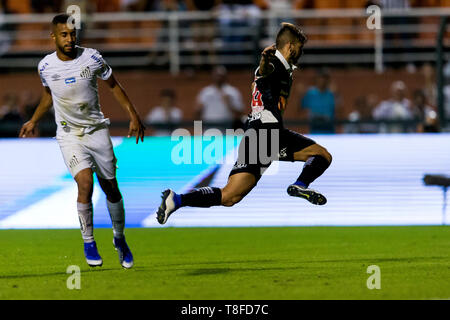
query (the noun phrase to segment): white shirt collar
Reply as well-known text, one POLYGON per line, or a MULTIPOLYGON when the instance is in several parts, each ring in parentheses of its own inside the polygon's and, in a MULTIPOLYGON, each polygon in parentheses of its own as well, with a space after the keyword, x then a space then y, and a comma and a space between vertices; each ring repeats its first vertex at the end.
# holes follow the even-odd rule
POLYGON ((275 55, 282 63, 285 66, 286 70, 291 70, 291 71, 296 69, 298 67, 290 65, 284 57, 279 50, 276 50, 275 55))

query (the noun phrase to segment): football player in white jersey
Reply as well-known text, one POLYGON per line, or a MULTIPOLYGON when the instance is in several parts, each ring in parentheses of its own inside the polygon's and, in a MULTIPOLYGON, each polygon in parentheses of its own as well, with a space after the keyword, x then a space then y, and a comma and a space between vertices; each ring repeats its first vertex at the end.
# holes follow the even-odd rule
POLYGON ((93 182, 93 173, 96 173, 101 187, 107 197, 107 206, 113 225, 113 243, 118 252, 121 265, 125 268, 131 268, 133 264, 133 257, 124 237, 125 216, 123 202, 116 178, 116 160, 108 128, 109 120, 105 118, 100 109, 97 87, 97 78, 104 80, 121 106, 127 113, 130 119, 128 137, 136 135, 136 142, 143 141, 145 128, 136 110, 123 89, 113 75, 110 67, 97 50, 76 46, 76 31, 69 22, 70 16, 66 14, 59 14, 53 18, 51 36, 56 46, 56 51, 46 56, 40 62, 38 68, 44 88, 40 102, 32 118, 21 127, 20 138, 33 135, 38 122, 53 104, 57 126, 56 138, 59 144, 66 165, 77 183, 78 189, 77 207, 87 263, 91 266, 101 266, 103 262, 98 252, 93 233, 93 209, 92 204, 93 182))

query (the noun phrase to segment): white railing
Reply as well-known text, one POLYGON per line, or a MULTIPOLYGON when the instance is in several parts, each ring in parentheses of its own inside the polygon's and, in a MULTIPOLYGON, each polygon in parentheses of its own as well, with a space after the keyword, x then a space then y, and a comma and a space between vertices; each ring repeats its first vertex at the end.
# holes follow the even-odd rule
MULTIPOLYGON (((181 12, 117 13, 97 13, 83 17, 82 45, 93 46, 102 51, 107 51, 110 63, 117 66, 142 66, 154 64, 164 64, 169 66, 171 72, 175 74, 184 66, 202 64, 227 64, 250 65, 256 62, 260 49, 273 42, 280 22, 286 20, 301 24, 310 40, 305 50, 306 54, 302 59, 302 64, 345 64, 349 63, 372 64, 377 71, 382 71, 384 63, 431 61, 435 59, 434 51, 440 17, 450 16, 450 8, 426 8, 383 12, 382 18, 404 17, 416 20, 403 24, 383 25, 381 30, 369 30, 366 25, 368 13, 363 9, 302 10, 261 12, 255 17, 245 19, 234 16, 224 18, 220 11, 202 12, 181 12)), ((34 67, 43 53, 54 49, 49 36, 50 28, 49 23, 55 14, 30 14, 28 15, 0 15, 0 55, 0 67, 34 67)), ((448 46, 450 42, 448 36, 443 44, 448 46)))

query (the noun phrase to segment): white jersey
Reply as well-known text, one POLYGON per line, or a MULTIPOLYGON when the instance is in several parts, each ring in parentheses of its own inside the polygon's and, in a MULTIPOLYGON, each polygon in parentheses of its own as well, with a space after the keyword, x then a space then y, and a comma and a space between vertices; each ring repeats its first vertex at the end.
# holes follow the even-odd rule
POLYGON ((219 89, 216 85, 212 84, 202 89, 197 98, 197 103, 202 105, 202 121, 233 121, 233 115, 227 106, 225 101, 222 95, 227 95, 230 99, 231 108, 237 111, 242 111, 243 109, 242 97, 238 89, 228 84, 224 84, 222 88, 219 89))
POLYGON ((64 132, 79 135, 90 132, 102 125, 109 124, 109 119, 106 119, 100 109, 97 84, 97 77, 106 80, 111 76, 112 70, 96 49, 86 48, 76 46, 77 54, 75 59, 67 61, 60 60, 55 52, 44 57, 39 63, 38 68, 41 79, 43 85, 50 88, 52 95, 53 105, 55 112, 55 118, 58 129, 58 135, 64 132))

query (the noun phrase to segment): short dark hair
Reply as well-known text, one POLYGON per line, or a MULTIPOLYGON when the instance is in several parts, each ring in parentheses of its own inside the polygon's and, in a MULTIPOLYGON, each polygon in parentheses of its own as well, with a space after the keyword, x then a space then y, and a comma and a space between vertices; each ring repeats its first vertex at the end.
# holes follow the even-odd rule
POLYGON ((55 16, 54 17, 52 21, 52 25, 55 26, 58 24, 63 24, 67 23, 70 17, 71 16, 65 13, 62 13, 55 16))
POLYGON ((280 49, 280 48, 284 47, 287 43, 297 42, 296 41, 300 42, 304 45, 307 41, 307 38, 303 30, 293 24, 284 22, 282 24, 281 22, 281 27, 277 34, 276 41, 276 47, 280 49))

